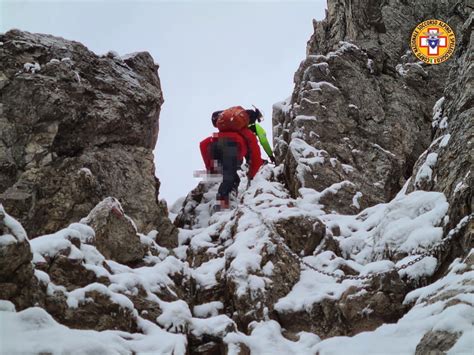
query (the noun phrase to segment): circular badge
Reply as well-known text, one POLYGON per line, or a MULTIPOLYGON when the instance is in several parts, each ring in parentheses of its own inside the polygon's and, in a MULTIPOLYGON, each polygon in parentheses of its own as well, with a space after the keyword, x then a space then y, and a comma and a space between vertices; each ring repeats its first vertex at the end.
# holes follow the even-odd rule
POLYGON ((418 24, 412 33, 410 46, 415 56, 422 61, 428 64, 439 64, 450 58, 454 51, 455 47, 455 36, 454 32, 449 25, 442 21, 433 19, 422 22, 418 24))

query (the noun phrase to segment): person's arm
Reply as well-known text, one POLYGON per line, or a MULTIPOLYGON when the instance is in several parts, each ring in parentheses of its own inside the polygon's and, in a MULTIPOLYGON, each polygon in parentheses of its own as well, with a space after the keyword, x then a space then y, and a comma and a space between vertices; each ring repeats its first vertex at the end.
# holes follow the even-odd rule
POLYGON ((267 139, 265 130, 257 123, 255 123, 255 126, 256 134, 264 150, 268 156, 273 162, 274 160, 272 149, 267 139))
POLYGON ((251 180, 254 177, 263 163, 259 146, 255 134, 247 128, 243 129, 240 132, 245 139, 248 146, 250 159, 249 162, 249 167, 248 176, 251 180))

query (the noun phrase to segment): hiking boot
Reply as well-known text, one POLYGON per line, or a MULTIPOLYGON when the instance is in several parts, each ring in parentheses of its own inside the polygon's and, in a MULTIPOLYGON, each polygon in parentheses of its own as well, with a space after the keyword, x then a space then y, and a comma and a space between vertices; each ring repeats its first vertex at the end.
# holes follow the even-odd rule
POLYGON ((229 209, 230 205, 229 200, 229 198, 225 198, 220 200, 219 201, 219 205, 220 203, 221 210, 229 209))
POLYGON ((217 203, 212 207, 212 213, 220 212, 231 209, 230 208, 230 205, 229 198, 224 198, 226 199, 219 199, 215 202, 217 203))
POLYGON ((212 210, 212 214, 219 212, 221 212, 221 208, 220 204, 215 204, 214 206, 213 204, 212 210))

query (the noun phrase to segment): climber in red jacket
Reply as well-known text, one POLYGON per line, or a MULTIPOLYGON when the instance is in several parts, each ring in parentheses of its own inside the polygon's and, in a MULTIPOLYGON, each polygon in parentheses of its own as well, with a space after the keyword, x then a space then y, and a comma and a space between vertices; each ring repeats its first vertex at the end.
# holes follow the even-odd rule
POLYGON ((229 208, 229 195, 232 190, 237 190, 240 180, 237 172, 242 163, 244 157, 248 158, 249 169, 247 174, 249 181, 253 178, 263 163, 258 143, 255 136, 251 130, 247 128, 248 124, 248 115, 242 107, 238 106, 226 110, 213 113, 213 124, 220 131, 203 140, 200 144, 200 149, 206 168, 209 173, 222 173, 224 179, 218 189, 217 198, 221 209, 225 208, 229 208))

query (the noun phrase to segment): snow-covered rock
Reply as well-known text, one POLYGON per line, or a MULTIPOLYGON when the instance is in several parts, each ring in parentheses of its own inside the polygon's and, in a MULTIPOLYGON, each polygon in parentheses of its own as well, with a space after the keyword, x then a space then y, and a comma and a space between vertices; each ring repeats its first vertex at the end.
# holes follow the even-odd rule
MULTIPOLYGON (((307 45, 307 54, 296 71, 292 96, 282 104, 274 105, 273 119, 275 148, 277 160, 285 163, 285 183, 295 198, 301 187, 314 189, 320 191, 345 181, 352 183, 330 194, 330 198, 321 201, 327 210, 347 214, 356 214, 362 209, 381 202, 387 202, 393 198, 411 175, 414 164, 422 152, 429 146, 431 139, 431 111, 434 104, 443 94, 444 85, 456 81, 448 78, 449 69, 453 66, 453 60, 434 66, 421 63, 407 49, 407 40, 420 18, 443 18, 454 4, 447 2, 442 5, 435 1, 423 4, 389 4, 375 3, 365 0, 354 3, 344 0, 328 2, 326 19, 314 22, 314 32, 307 45), (313 150, 312 158, 295 159, 295 146, 308 145, 305 151, 313 150), (355 204, 350 204, 357 191, 363 197, 355 204), (313 120, 303 119, 308 117, 318 118, 313 120), (324 152, 324 158, 316 152, 324 152), (351 166, 350 172, 343 166, 351 166)), ((460 16, 449 16, 449 24, 458 34, 469 12, 467 7, 459 6, 460 16)), ((429 173, 428 167, 422 175, 428 177, 429 173)))
MULTIPOLYGON (((425 15, 425 6, 381 4, 343 1, 328 3, 328 19, 315 24, 315 33, 308 45, 308 55, 295 76, 296 86, 292 97, 274 106, 276 154, 281 166, 264 166, 248 186, 244 171, 239 192, 231 201, 231 210, 212 212, 219 181, 206 177, 188 196, 172 206, 174 227, 165 216, 166 204, 158 201, 148 183, 142 196, 134 188, 149 165, 147 147, 129 145, 128 140, 142 133, 143 124, 133 127, 130 137, 100 130, 84 138, 84 147, 53 123, 25 144, 23 182, 50 181, 58 193, 45 219, 35 231, 31 222, 45 213, 25 188, 35 184, 18 185, 7 192, 7 200, 18 202, 0 207, 0 331, 3 351, 34 353, 270 354, 308 354, 371 353, 422 354, 433 351, 454 354, 470 353, 473 343, 474 296, 471 137, 472 66, 469 61, 473 14, 462 28, 458 25, 466 6, 456 4, 453 26, 461 35, 456 59, 443 67, 428 67, 410 59, 402 41, 412 18, 425 15), (442 79, 452 65, 450 89, 440 93, 442 79), (24 220, 34 237, 29 241, 23 227, 5 211, 24 220), (108 169, 110 160, 101 160, 104 154, 113 153, 115 167, 108 169), (116 148, 117 141, 133 152, 133 165, 127 152, 116 148), (54 166, 64 173, 58 181, 48 168, 54 166), (152 223, 152 230, 144 234, 143 226, 152 223), (58 154, 69 156, 57 163, 58 154), (60 185, 63 177, 72 184, 60 185), (435 129, 432 143, 430 129, 435 129)), ((26 41, 5 41, 2 50, 20 51, 29 46, 54 48, 65 42, 63 49, 41 59, 41 72, 16 72, 16 80, 37 80, 56 73, 76 86, 91 84, 75 53, 86 49, 58 38, 11 32, 1 38, 24 36, 26 41)), ((123 58, 112 52, 95 60, 118 71, 127 90, 157 92, 156 74, 150 74, 149 56, 140 52, 123 58)), ((15 180, 6 168, 0 177, 1 189, 15 180)), ((2 143, 13 127, 0 118, 2 143)), ((443 15, 452 8, 441 2, 432 10, 443 15)), ((1 167, 9 167, 12 155, 0 156, 1 167)), ((146 120, 155 122, 156 111, 146 120)), ((33 63, 37 59, 21 59, 33 63)))
POLYGON ((2 44, 0 83, 2 90, 2 107, 0 114, 0 199, 9 212, 19 220, 32 238, 40 235, 53 233, 87 215, 94 206, 109 195, 119 199, 135 222, 140 232, 146 233, 154 229, 159 230, 161 240, 176 240, 176 230, 168 219, 166 209, 157 199, 159 183, 154 176, 153 151, 157 140, 159 115, 163 99, 157 68, 151 55, 146 52, 135 53, 122 60, 115 56, 97 56, 80 43, 49 35, 13 30, 0 34, 2 44))
POLYGON ((88 216, 82 219, 81 222, 92 227, 95 232, 94 243, 99 251, 107 258, 124 264, 142 261, 145 254, 145 246, 142 244, 135 224, 131 218, 125 214, 121 205, 118 200, 112 197, 108 197, 102 201, 90 212, 88 216))
POLYGON ((44 298, 44 291, 40 287, 38 281, 34 275, 34 269, 32 265, 33 255, 27 235, 21 224, 7 213, 1 203, 0 206, 0 299, 14 302, 17 309, 23 309, 37 304, 43 304, 44 298))

